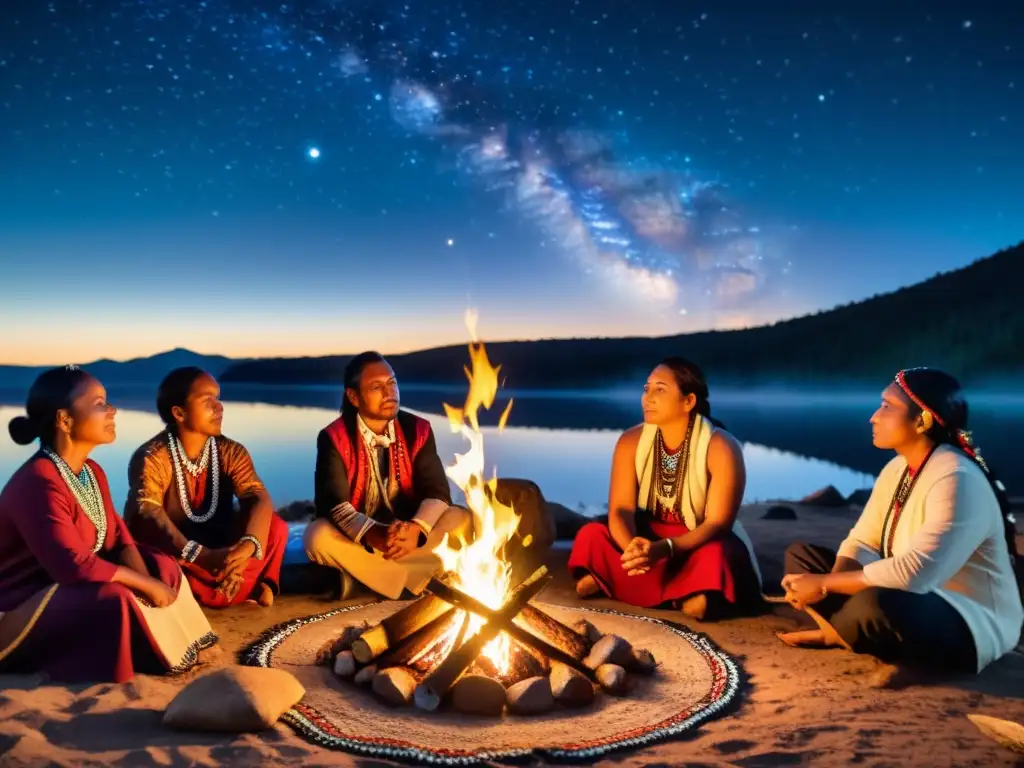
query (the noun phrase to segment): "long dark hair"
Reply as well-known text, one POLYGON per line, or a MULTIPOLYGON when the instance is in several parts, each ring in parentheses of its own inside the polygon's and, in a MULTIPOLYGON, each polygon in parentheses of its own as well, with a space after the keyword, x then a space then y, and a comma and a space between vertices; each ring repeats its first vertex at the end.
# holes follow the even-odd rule
POLYGON ((165 425, 173 429, 178 425, 172 411, 174 407, 185 407, 192 387, 196 380, 208 373, 204 370, 194 366, 176 368, 166 375, 159 386, 156 399, 156 405, 159 416, 165 425))
POLYGON ((711 416, 711 405, 709 399, 709 391, 705 375, 698 365, 680 356, 671 356, 662 360, 658 365, 668 368, 673 374, 682 395, 694 394, 696 401, 695 410, 718 428, 726 428, 723 423, 711 416))
POLYGON ((341 413, 353 416, 357 411, 356 406, 352 404, 347 394, 348 389, 359 390, 360 378, 366 366, 373 363, 386 362, 385 358, 379 353, 375 351, 365 351, 353 357, 347 364, 344 370, 344 389, 342 395, 341 413))
POLYGON ((20 445, 28 445, 38 439, 42 447, 52 448, 55 442, 57 413, 61 410, 70 410, 76 392, 80 386, 93 378, 88 372, 76 366, 65 366, 45 371, 36 378, 29 390, 26 403, 26 415, 16 416, 9 423, 8 427, 10 435, 14 442, 20 445))
POLYGON ((897 374, 896 381, 910 401, 910 413, 913 418, 926 409, 933 415, 932 425, 925 435, 936 444, 952 446, 969 456, 986 476, 998 501, 1004 524, 1004 533, 1011 560, 1020 586, 1024 572, 1017 550, 1015 521, 1008 495, 1004 486, 980 452, 967 429, 969 413, 969 407, 961 386, 957 379, 945 372, 934 368, 921 367, 902 370, 897 374))

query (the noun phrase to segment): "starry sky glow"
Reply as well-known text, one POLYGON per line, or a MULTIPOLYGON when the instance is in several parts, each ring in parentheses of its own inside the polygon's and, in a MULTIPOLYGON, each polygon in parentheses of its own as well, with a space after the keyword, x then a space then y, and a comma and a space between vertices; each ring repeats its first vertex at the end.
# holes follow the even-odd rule
POLYGON ((464 340, 463 308, 479 306, 484 339, 667 333, 768 322, 883 292, 969 262, 1024 237, 1024 42, 1024 4, 1017 2, 811 2, 632 3, 598 0, 484 2, 480 0, 303 0, 287 3, 252 0, 13 0, 0 19, 0 324, 21 329, 0 341, 0 362, 45 363, 149 354, 176 346, 240 356, 342 353, 369 347, 395 352, 464 340))

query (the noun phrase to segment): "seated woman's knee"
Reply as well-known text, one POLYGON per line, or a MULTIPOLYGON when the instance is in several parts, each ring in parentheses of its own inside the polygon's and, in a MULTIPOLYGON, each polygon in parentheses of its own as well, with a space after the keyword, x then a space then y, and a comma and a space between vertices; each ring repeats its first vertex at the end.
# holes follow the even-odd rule
POLYGON ((303 546, 308 558, 315 562, 319 561, 321 552, 330 546, 330 542, 335 536, 336 529, 329 521, 322 519, 316 519, 308 525, 303 535, 303 546))

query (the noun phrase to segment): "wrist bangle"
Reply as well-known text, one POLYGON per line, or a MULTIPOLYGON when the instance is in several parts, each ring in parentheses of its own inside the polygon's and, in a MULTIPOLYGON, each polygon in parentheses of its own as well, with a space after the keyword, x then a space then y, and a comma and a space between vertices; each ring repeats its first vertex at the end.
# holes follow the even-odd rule
POLYGON ((251 534, 246 534, 239 539, 239 543, 247 541, 253 544, 254 548, 253 558, 257 560, 262 560, 263 556, 263 551, 262 546, 257 538, 251 534))
POLYGON ((671 538, 666 538, 665 541, 667 544, 669 552, 668 555, 670 558, 674 556, 674 544, 671 538))
POLYGON ((204 547, 194 540, 189 540, 183 548, 180 556, 183 561, 191 563, 194 563, 204 547))

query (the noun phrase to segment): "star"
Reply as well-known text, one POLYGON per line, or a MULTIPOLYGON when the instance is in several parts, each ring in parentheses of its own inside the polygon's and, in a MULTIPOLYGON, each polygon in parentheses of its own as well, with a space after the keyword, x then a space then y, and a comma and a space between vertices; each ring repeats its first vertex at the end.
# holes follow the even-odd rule
POLYGON ((319 158, 321 153, 318 147, 314 147, 309 148, 307 153, 309 158, 315 160, 319 158))
POLYGON ((452 238, 448 238, 447 241, 446 240, 448 246, 450 247, 454 245, 454 239, 452 238))

